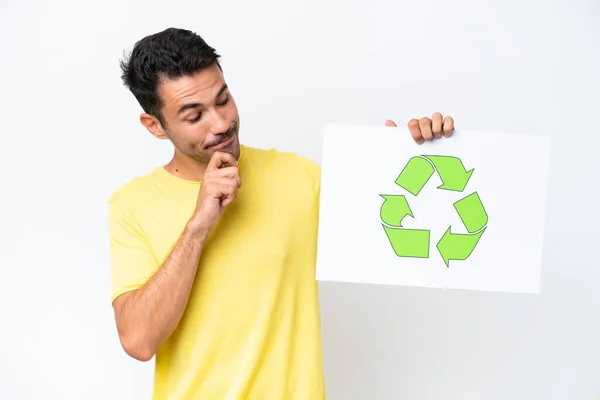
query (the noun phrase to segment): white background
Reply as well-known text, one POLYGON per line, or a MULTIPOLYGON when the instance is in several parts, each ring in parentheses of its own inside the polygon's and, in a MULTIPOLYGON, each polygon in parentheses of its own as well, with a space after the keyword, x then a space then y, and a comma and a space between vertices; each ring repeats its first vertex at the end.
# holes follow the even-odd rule
POLYGON ((549 135, 456 130, 451 138, 416 145, 407 127, 393 129, 383 126, 328 124, 323 131, 321 207, 318 239, 317 280, 349 282, 525 293, 539 293, 542 263, 548 180, 548 167, 551 147, 549 135), (463 192, 436 189, 443 183, 438 173, 434 173, 416 197, 396 184, 395 180, 412 157, 421 155, 442 155, 458 157, 467 171, 472 172, 463 192), (404 218, 401 225, 406 229, 429 229, 429 258, 400 258, 396 256, 382 226, 380 212, 383 201, 382 195, 404 195, 413 214, 404 218), (452 260, 447 268, 436 246, 450 225, 452 234, 464 234, 468 232, 453 204, 476 191, 488 217, 487 225, 474 250, 467 260, 452 260), (374 139, 387 144, 375 152, 363 152, 364 142, 374 139), (355 157, 362 157, 362 163, 348 162, 355 157), (512 145, 518 141, 520 146, 512 145))
MULTIPOLYGON (((462 400, 549 399, 591 400, 600 398, 600 296, 598 182, 600 62, 600 4, 596 0, 516 1, 436 0, 402 1, 373 0, 284 2, 276 1, 112 1, 100 2, 3 0, 0 4, 0 100, 2 139, 0 147, 1 194, 0 223, 0 399, 149 399, 153 366, 128 359, 120 349, 109 304, 109 274, 105 199, 120 183, 165 161, 172 152, 167 142, 159 142, 138 124, 139 107, 120 82, 119 59, 140 37, 173 25, 196 30, 223 54, 226 75, 241 110, 243 140, 250 145, 291 149, 320 161, 322 123, 379 124, 392 117, 400 124, 438 111, 455 116, 457 128, 551 135, 556 150, 551 161, 542 278, 542 296, 336 283, 321 284, 323 330, 329 399, 458 399, 462 400)), ((374 143, 364 151, 375 152, 386 143, 374 143)))

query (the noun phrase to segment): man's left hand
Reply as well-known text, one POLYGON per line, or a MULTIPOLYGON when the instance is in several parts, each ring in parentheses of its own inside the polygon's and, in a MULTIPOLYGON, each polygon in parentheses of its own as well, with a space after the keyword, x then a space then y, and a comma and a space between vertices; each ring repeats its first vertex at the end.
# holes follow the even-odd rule
MULTIPOLYGON (((411 119, 408 123, 408 127, 414 140, 417 144, 421 144, 427 141, 441 138, 442 136, 446 137, 450 137, 454 131, 454 122, 453 118, 449 116, 443 117, 441 113, 437 112, 432 115, 432 118, 425 117, 420 119, 411 119)), ((387 120, 385 124, 386 126, 397 127, 396 123, 392 120, 387 120)))

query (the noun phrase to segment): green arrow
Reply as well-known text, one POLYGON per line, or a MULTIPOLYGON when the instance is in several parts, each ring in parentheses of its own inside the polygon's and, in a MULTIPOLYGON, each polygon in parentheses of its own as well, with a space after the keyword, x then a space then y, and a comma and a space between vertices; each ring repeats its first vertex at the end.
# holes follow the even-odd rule
POLYGON ((431 163, 424 158, 417 156, 410 159, 395 181, 396 185, 397 184, 412 194, 416 196, 422 189, 433 174, 435 170, 431 163))
POLYGON ((477 233, 471 234, 461 234, 451 233, 451 227, 449 227, 437 245, 438 250, 448 268, 449 266, 449 260, 465 260, 470 256, 486 228, 477 233))
POLYGON ((470 233, 476 232, 488 224, 488 215, 477 192, 475 192, 454 203, 455 208, 467 230, 470 233))
POLYGON ((408 215, 413 217, 412 212, 404 195, 380 195, 384 198, 384 202, 381 207, 380 213, 381 219, 385 224, 393 226, 401 226, 401 221, 408 215))
POLYGON ((470 256, 486 228, 488 221, 488 216, 486 211, 477 192, 475 192, 454 203, 455 208, 469 234, 459 234, 451 233, 451 228, 448 229, 438 243, 437 247, 448 268, 450 260, 465 260, 470 256))
POLYGON ((437 188, 447 190, 462 192, 466 186, 474 170, 467 171, 459 158, 450 156, 444 156, 426 155, 425 157, 433 163, 443 183, 437 188))
POLYGON ((430 234, 429 230, 418 230, 389 227, 382 224, 386 234, 394 251, 397 256, 402 257, 429 258, 430 234))
POLYGON ((402 228, 402 221, 407 215, 413 217, 412 212, 405 196, 403 195, 380 195, 385 200, 380 209, 381 219, 384 223, 382 225, 396 255, 400 257, 412 257, 427 258, 429 255, 429 230, 415 230, 402 228))

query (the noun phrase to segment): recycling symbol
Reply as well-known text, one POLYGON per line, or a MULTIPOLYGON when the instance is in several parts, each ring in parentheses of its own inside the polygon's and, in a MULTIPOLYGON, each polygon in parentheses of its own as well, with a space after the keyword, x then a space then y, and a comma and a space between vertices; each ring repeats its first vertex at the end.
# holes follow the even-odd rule
MULTIPOLYGON (((464 192, 474 170, 467 171, 459 158, 451 156, 437 155, 420 155, 411 158, 396 179, 395 183, 416 197, 436 171, 443 183, 436 189, 460 192, 464 192)), ((437 250, 448 268, 451 260, 466 260, 472 253, 487 227, 488 215, 476 190, 452 204, 463 223, 466 233, 453 232, 453 227, 449 226, 437 243, 437 250)), ((407 229, 402 226, 402 221, 408 216, 415 218, 405 195, 382 194, 383 201, 380 212, 382 225, 393 250, 398 257, 429 258, 430 242, 430 231, 426 229, 407 229)))

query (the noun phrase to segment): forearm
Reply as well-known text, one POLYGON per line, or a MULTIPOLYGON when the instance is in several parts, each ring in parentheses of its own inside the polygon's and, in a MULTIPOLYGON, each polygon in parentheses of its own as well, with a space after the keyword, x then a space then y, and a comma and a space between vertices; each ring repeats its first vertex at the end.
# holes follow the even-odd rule
POLYGON ((160 346, 172 333, 179 323, 186 307, 196 274, 198 264, 208 233, 190 222, 185 228, 166 260, 156 273, 148 280, 146 284, 125 298, 117 316, 120 336, 124 349, 133 357, 143 360, 149 360, 155 353, 160 346))

